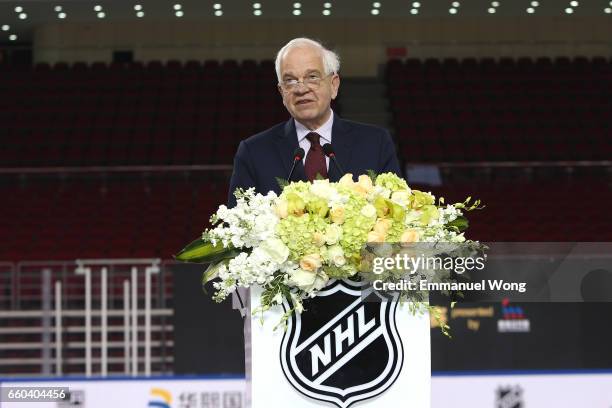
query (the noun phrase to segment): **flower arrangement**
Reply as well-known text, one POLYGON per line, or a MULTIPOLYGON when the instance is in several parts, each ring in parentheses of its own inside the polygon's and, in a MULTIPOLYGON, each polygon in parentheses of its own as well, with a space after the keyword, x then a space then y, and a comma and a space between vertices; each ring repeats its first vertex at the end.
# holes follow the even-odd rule
POLYGON ((362 251, 367 243, 396 243, 403 245, 418 242, 441 242, 458 243, 467 242, 464 233, 468 223, 463 213, 479 208, 479 201, 472 203, 470 198, 461 203, 450 205, 426 192, 411 189, 403 179, 392 173, 376 175, 370 172, 354 181, 352 174, 346 174, 336 183, 321 179, 310 182, 301 181, 283 184, 280 196, 271 191, 265 195, 255 193, 253 188, 236 191, 237 204, 233 209, 222 205, 211 218, 212 228, 205 230, 201 238, 191 243, 176 256, 177 260, 210 264, 203 276, 203 283, 214 281, 214 299, 219 303, 240 287, 247 288, 257 284, 263 288, 260 313, 287 299, 292 307, 285 315, 284 320, 293 312, 302 313, 304 299, 315 296, 332 279, 362 279, 362 251))

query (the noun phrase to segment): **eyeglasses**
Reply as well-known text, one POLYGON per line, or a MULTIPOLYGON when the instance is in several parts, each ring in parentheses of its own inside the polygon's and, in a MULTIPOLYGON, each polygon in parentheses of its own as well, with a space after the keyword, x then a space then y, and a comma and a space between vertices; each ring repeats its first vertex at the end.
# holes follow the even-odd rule
POLYGON ((281 88, 285 91, 292 91, 298 88, 299 85, 302 84, 306 87, 312 90, 317 90, 320 86, 322 81, 334 73, 322 77, 316 74, 311 74, 306 77, 302 80, 292 79, 287 79, 283 80, 280 84, 281 88))

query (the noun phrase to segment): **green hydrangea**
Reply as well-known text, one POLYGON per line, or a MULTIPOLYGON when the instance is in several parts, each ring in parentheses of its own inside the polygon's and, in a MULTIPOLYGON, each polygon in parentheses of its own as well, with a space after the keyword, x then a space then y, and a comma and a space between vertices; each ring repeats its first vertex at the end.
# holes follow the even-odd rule
POLYGON ((410 190, 405 180, 399 177, 396 174, 388 172, 390 173, 385 173, 381 174, 376 177, 375 185, 389 189, 391 192, 402 191, 410 191, 410 190))
POLYGON ((305 255, 319 252, 319 247, 314 243, 313 236, 315 232, 323 232, 328 224, 324 218, 307 213, 300 216, 291 215, 283 219, 278 223, 276 231, 280 238, 290 250, 290 254, 289 258, 294 261, 297 261, 305 255))
POLYGON ((411 208, 417 209, 429 205, 433 205, 435 201, 435 197, 431 194, 417 190, 413 190, 410 199, 410 204, 411 208))
POLYGON ((348 278, 354 276, 357 272, 357 268, 352 261, 340 267, 333 265, 326 265, 322 268, 328 276, 333 279, 343 279, 348 278))
MULTIPOLYGON (((342 226, 343 230, 343 235, 340 241, 340 244, 348 261, 350 258, 353 263, 355 258, 358 258, 361 250, 367 239, 367 234, 373 227, 377 217, 365 217, 360 210, 368 204, 367 199, 361 196, 350 189, 340 186, 339 190, 341 194, 345 194, 349 197, 348 201, 345 205, 345 220, 342 226)), ((354 263, 352 264, 356 267, 359 265, 354 263)))

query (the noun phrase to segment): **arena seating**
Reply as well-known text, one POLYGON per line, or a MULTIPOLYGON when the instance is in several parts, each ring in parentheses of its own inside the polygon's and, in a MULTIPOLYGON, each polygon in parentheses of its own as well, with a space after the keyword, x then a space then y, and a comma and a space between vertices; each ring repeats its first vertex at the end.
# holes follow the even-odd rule
MULTIPOLYGON (((0 230, 0 259, 7 261, 87 258, 96 257, 122 258, 157 257, 168 259, 185 245, 201 233, 214 209, 226 199, 227 184, 160 182, 153 184, 137 181, 119 183, 77 182, 66 185, 56 182, 24 187, 1 187, 3 224, 0 230)), ((612 239, 610 228, 612 218, 606 206, 612 201, 612 188, 603 181, 582 181, 574 183, 479 183, 477 188, 472 184, 455 184, 432 190, 435 194, 445 196, 447 202, 461 200, 468 195, 474 195, 487 205, 486 210, 472 213, 470 235, 481 240, 540 240, 563 241, 612 239)))
POLYGON ((200 235, 215 207, 227 199, 227 186, 200 182, 172 181, 149 183, 134 181, 102 183, 90 180, 67 183, 52 181, 25 186, 0 186, 2 225, 0 229, 0 240, 5 244, 0 247, 0 259, 10 261, 88 258, 97 257, 123 258, 156 257, 169 259, 186 244, 200 235))
MULTIPOLYGON (((191 164, 230 163, 238 141, 246 136, 286 119, 287 114, 279 99, 272 61, 229 61, 182 62, 177 61, 122 64, 39 64, 30 70, 4 70, 0 76, 0 125, 3 129, 0 159, 4 166, 64 166, 136 164, 191 164)), ((387 65, 386 78, 401 158, 408 161, 605 160, 612 156, 612 131, 608 119, 612 109, 612 62, 602 58, 560 58, 516 59, 504 58, 497 61, 492 59, 392 60, 387 65)))
POLYGON ((203 63, 192 61, 182 64, 178 61, 123 64, 106 65, 102 63, 68 65, 60 62, 52 67, 44 63, 37 64, 32 70, 4 70, 0 76, 0 126, 2 130, 0 158, 3 167, 24 166, 64 166, 202 164, 231 164, 239 140, 288 118, 276 88, 277 82, 272 61, 257 62, 248 60, 239 64, 235 61, 207 61, 203 63))
MULTIPOLYGON (((25 166, 152 164, 230 163, 239 139, 288 117, 277 95, 272 61, 158 62, 143 64, 38 64, 29 71, 5 70, 0 77, 0 125, 3 131, 0 152, 2 167, 25 166)), ((564 160, 610 159, 612 134, 608 119, 612 111, 612 62, 603 58, 514 59, 389 61, 386 76, 401 157, 407 161, 564 160)), ((72 259, 78 257, 123 257, 156 256, 167 258, 200 233, 214 207, 226 199, 227 174, 211 183, 169 179, 153 182, 133 180, 105 183, 99 180, 0 183, 2 217, 0 260, 72 259)), ((438 193, 460 196, 477 192, 489 208, 474 217, 471 233, 481 239, 570 240, 585 239, 602 240, 610 232, 587 220, 607 212, 598 205, 610 199, 610 188, 603 179, 570 184, 548 183, 486 183, 445 186, 438 193), (590 198, 588 206, 564 197, 590 198)))
POLYGON ((497 61, 492 59, 436 60, 392 60, 387 65, 386 80, 401 157, 412 162, 517 161, 609 160, 612 156, 612 130, 609 119, 612 112, 612 62, 605 59, 567 58, 524 58, 516 59, 504 58, 497 61))
POLYGON ((567 242, 612 241, 612 230, 607 226, 612 225, 612 214, 606 210, 612 200, 612 186, 608 182, 592 180, 583 180, 569 183, 560 181, 535 183, 505 182, 487 184, 481 183, 471 183, 455 184, 432 190, 434 194, 445 197, 447 202, 459 202, 469 195, 481 200, 487 208, 480 211, 475 211, 467 214, 470 221, 470 227, 467 236, 471 238, 486 241, 542 241, 567 242))

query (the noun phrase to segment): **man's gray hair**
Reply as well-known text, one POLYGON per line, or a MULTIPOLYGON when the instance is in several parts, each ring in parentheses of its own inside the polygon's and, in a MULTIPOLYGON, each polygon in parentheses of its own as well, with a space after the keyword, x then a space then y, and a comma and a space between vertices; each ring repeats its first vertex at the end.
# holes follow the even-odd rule
POLYGON ((340 66, 340 61, 339 57, 335 52, 328 49, 318 42, 308 38, 295 38, 282 47, 277 54, 275 62, 275 68, 277 77, 279 84, 281 81, 281 64, 282 60, 289 51, 294 48, 305 47, 313 47, 320 50, 324 69, 326 75, 334 74, 338 73, 340 66))

